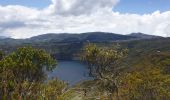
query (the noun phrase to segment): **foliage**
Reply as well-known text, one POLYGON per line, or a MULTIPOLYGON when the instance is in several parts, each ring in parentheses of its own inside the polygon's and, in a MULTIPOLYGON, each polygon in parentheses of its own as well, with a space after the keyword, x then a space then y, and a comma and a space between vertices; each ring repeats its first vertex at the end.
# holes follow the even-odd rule
POLYGON ((44 98, 49 98, 47 99, 52 100, 56 99, 61 98, 61 96, 66 90, 66 88, 67 84, 62 81, 61 81, 57 79, 52 79, 54 80, 50 80, 47 84, 44 85, 44 90, 46 91, 43 92, 44 98))
POLYGON ((5 54, 1 51, 0 52, 0 60, 2 60, 3 59, 5 54))
POLYGON ((10 70, 14 76, 16 81, 19 82, 23 80, 34 81, 43 81, 45 77, 44 73, 45 69, 49 71, 50 71, 56 67, 56 63, 55 60, 52 59, 49 54, 48 55, 45 51, 31 48, 32 47, 22 47, 24 48, 20 48, 15 52, 6 57, 0 62, 1 72, 5 72, 6 70, 10 70))
POLYGON ((121 80, 120 90, 119 92, 122 98, 122 99, 129 100, 168 100, 170 97, 170 75, 162 74, 162 71, 160 69, 154 68, 148 66, 148 68, 146 68, 140 71, 136 71, 129 73, 127 73, 123 76, 122 76, 120 80, 121 80))
POLYGON ((168 100, 170 97, 170 76, 169 72, 170 58, 169 52, 164 52, 158 51, 155 53, 151 53, 145 56, 143 56, 139 60, 136 60, 136 63, 132 66, 134 67, 129 68, 128 73, 127 71, 124 75, 120 76, 120 82, 121 84, 119 88, 120 91, 119 92, 123 98, 123 99, 128 100, 149 100, 168 100))
POLYGON ((97 47, 97 46, 93 44, 89 44, 84 47, 83 58, 82 56, 83 61, 85 61, 88 65, 90 70, 90 74, 96 78, 97 80, 97 87, 98 87, 100 91, 105 91, 109 93, 109 94, 111 93, 118 92, 117 81, 117 77, 119 76, 121 68, 120 65, 121 60, 125 57, 127 53, 127 49, 122 49, 118 46, 120 45, 114 46, 110 47, 112 48, 104 47, 97 47))
MULTIPOLYGON (((93 85, 89 85, 93 88, 91 91, 97 91, 100 93, 99 97, 100 97, 106 93, 111 95, 106 98, 108 98, 112 99, 112 97, 117 98, 115 99, 130 100, 168 100, 170 97, 170 76, 168 72, 170 70, 168 70, 170 63, 170 57, 168 52, 164 52, 158 51, 156 53, 152 53, 145 56, 141 56, 140 60, 136 60, 132 58, 130 58, 136 61, 131 67, 124 71, 123 71, 124 75, 119 73, 123 70, 115 69, 115 68, 119 68, 121 67, 119 62, 124 58, 124 56, 120 56, 118 57, 118 61, 114 64, 115 59, 110 59, 115 57, 117 56, 110 56, 115 53, 110 52, 106 51, 111 49, 119 51, 118 53, 117 51, 117 55, 121 55, 122 54, 126 55, 126 51, 125 53, 119 53, 123 51, 123 50, 112 48, 104 47, 99 47, 93 44, 90 44, 85 47, 84 52, 83 60, 88 64, 91 69, 96 71, 92 71, 94 77, 97 77, 94 81, 93 85), (103 67, 108 69, 108 71, 103 69, 98 71, 96 70, 99 65, 99 68, 104 65, 107 67, 103 67), (116 95, 113 95, 114 92, 117 92, 116 95), (102 73, 102 78, 99 73, 102 73), (94 89, 96 87, 98 87, 98 89, 94 89), (108 54, 109 56, 106 55, 108 54), (114 74, 117 73, 119 74, 114 74), (116 77, 111 77, 114 76, 116 77)), ((88 93, 92 95, 92 92, 88 93)))
MULTIPOLYGON (((88 65, 89 70, 90 68, 90 74, 95 77, 98 78, 102 78, 107 77, 107 73, 108 75, 112 74, 112 77, 116 76, 118 73, 116 72, 118 68, 119 70, 121 60, 125 57, 127 53, 127 49, 120 49, 118 46, 120 45, 114 46, 113 46, 110 48, 104 47, 106 48, 102 47, 98 47, 94 44, 90 44, 90 43, 86 45, 83 50, 84 51, 82 55, 82 60, 86 62, 88 65)), ((111 77, 110 75, 109 77, 111 77)))
POLYGON ((56 80, 58 79, 51 80, 46 83, 45 81, 46 73, 45 71, 51 71, 55 68, 56 64, 56 61, 48 54, 45 51, 37 49, 33 49, 32 47, 22 47, 24 48, 20 48, 16 51, 9 55, 3 58, 0 62, 0 99, 6 100, 13 99, 11 100, 31 99, 35 100, 40 99, 45 99, 49 100, 58 98, 64 91, 66 84, 62 81, 56 80))
POLYGON ((157 52, 159 53, 149 55, 148 59, 152 60, 150 62, 154 65, 158 66, 160 68, 164 70, 162 71, 166 74, 170 74, 170 53, 166 52, 157 52))
MULTIPOLYGON (((8 92, 6 91, 5 93, 1 94, 1 95, 0 99, 9 100, 9 99, 16 100, 20 100, 18 99, 23 100, 21 99, 30 100, 55 100, 59 98, 60 98, 60 97, 63 93, 66 88, 66 84, 62 81, 60 81, 57 79, 53 79, 46 83, 36 82, 23 81, 22 83, 15 84, 15 86, 12 91, 8 92)), ((4 90, 8 90, 8 88, 7 86, 6 88, 4 83, 0 88, 3 88, 4 90)))
MULTIPOLYGON (((90 44, 86 45, 84 49, 83 55, 83 61, 87 63, 92 76, 96 78, 90 82, 86 82, 87 86, 82 88, 87 88, 87 96, 94 97, 95 94, 100 98, 107 98, 114 95, 108 95, 111 93, 116 92, 119 94, 119 98, 123 100, 164 100, 169 99, 170 84, 169 79, 170 69, 170 39, 168 38, 150 39, 146 40, 124 41, 119 41, 121 46, 129 49, 128 55, 128 59, 125 59, 127 71, 128 72, 122 71, 121 62, 126 55, 127 51, 123 49, 123 50, 117 47, 113 47, 111 42, 105 42, 105 38, 101 43, 101 39, 95 40, 96 36, 83 36, 88 38, 87 40, 91 39, 95 43, 98 45, 90 44), (119 73, 126 73, 122 74, 119 73)), ((22 48, 19 49, 13 53, 10 53, 17 49, 15 48, 21 47, 26 45, 30 45, 36 48, 44 49, 54 57, 58 57, 61 59, 73 59, 74 54, 78 53, 86 40, 80 41, 79 38, 71 38, 65 37, 65 39, 58 41, 54 39, 45 42, 45 41, 41 39, 36 39, 39 41, 15 40, 11 39, 6 42, 0 42, 0 49, 9 56, 4 56, 4 54, 0 52, 0 99, 4 100, 8 99, 17 100, 22 99, 31 100, 47 99, 47 100, 55 98, 56 99, 70 100, 70 96, 71 98, 80 100, 80 96, 84 96, 84 91, 78 92, 73 89, 66 90, 66 84, 63 82, 55 79, 48 82, 44 82, 45 76, 44 70, 46 69, 50 71, 54 68, 55 62, 51 57, 42 50, 34 49, 30 47, 22 48)), ((102 36, 99 37, 103 38, 102 36)))

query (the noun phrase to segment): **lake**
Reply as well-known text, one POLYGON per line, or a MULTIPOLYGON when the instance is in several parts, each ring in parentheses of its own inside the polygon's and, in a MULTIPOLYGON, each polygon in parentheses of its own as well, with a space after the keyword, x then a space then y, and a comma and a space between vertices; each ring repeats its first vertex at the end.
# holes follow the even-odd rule
POLYGON ((68 85, 73 85, 84 80, 88 80, 93 78, 89 77, 88 76, 88 71, 87 66, 78 61, 59 61, 56 69, 52 70, 54 71, 48 74, 48 76, 49 78, 56 77, 67 82, 68 83, 70 84, 68 85))

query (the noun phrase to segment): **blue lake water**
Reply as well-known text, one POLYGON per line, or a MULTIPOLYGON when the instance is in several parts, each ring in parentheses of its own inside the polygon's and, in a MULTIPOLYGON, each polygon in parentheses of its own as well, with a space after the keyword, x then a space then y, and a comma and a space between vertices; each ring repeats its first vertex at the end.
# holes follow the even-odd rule
POLYGON ((68 85, 73 85, 84 80, 88 80, 93 78, 88 77, 88 71, 87 66, 77 61, 59 61, 56 69, 52 70, 54 71, 48 74, 48 76, 49 78, 56 77, 67 82, 68 83, 70 84, 68 85))

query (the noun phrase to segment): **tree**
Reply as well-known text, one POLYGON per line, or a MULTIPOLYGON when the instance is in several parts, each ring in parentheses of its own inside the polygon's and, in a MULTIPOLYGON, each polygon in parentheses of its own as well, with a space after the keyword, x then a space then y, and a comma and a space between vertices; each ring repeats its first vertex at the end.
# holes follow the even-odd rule
POLYGON ((22 47, 24 48, 20 48, 16 51, 5 57, 0 61, 0 97, 3 97, 7 99, 7 97, 11 97, 10 96, 18 87, 18 92, 21 96, 23 93, 22 83, 26 82, 30 83, 30 87, 32 83, 43 83, 46 77, 45 71, 52 71, 56 66, 56 61, 48 54, 43 50, 35 49, 34 49, 31 47, 22 47))
POLYGON ((91 75, 97 79, 97 81, 98 85, 102 92, 103 91, 107 91, 112 94, 113 93, 116 91, 118 94, 118 89, 116 80, 120 73, 121 68, 120 65, 122 59, 125 58, 125 57, 127 53, 127 49, 122 49, 117 45, 110 48, 106 47, 98 47, 94 44, 89 44, 85 46, 83 50, 84 51, 82 55, 83 55, 82 60, 88 64, 88 67, 90 71, 90 75, 91 75))
POLYGON ((0 60, 2 60, 4 56, 4 54, 1 50, 0 52, 0 60))
POLYGON ((45 79, 45 75, 44 75, 46 70, 48 71, 52 71, 56 66, 56 61, 48 54, 43 50, 34 49, 31 47, 25 47, 17 49, 17 51, 4 58, 0 63, 0 67, 1 66, 3 70, 10 69, 13 73, 15 77, 17 80, 18 81, 26 80, 31 81, 43 81, 45 79))

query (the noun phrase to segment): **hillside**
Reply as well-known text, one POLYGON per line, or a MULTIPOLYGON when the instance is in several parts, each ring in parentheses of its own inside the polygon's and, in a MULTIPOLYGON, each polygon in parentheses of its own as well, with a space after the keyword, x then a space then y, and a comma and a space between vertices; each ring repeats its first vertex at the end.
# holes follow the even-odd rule
POLYGON ((130 67, 131 65, 132 64, 138 62, 140 62, 143 57, 145 57, 151 54, 160 53, 170 53, 170 38, 157 38, 153 39, 139 40, 124 42, 119 43, 122 45, 120 46, 122 46, 129 49, 129 55, 127 61, 130 67))
POLYGON ((39 48, 44 49, 58 59, 69 59, 67 60, 73 59, 77 59, 77 55, 81 50, 81 49, 85 43, 89 42, 96 43, 100 45, 109 45, 113 43, 119 43, 124 47, 129 49, 132 56, 138 55, 141 53, 146 54, 154 50, 162 50, 167 51, 165 50, 170 50, 170 39, 168 38, 164 38, 156 36, 149 36, 149 39, 147 36, 149 35, 134 33, 130 35, 132 36, 126 35, 122 35, 110 33, 102 32, 90 32, 92 33, 72 34, 65 33, 61 34, 46 34, 37 36, 27 39, 11 39, 13 38, 0 39, 0 50, 2 50, 6 52, 7 53, 9 53, 13 51, 17 48, 23 46, 32 46, 36 48, 39 48))
POLYGON ((136 39, 136 37, 134 36, 121 35, 112 33, 100 32, 90 32, 88 33, 83 33, 77 34, 69 33, 55 34, 53 33, 41 35, 33 37, 29 39, 27 39, 28 41, 39 42, 50 42, 50 41, 63 43, 72 42, 84 42, 88 41, 93 42, 105 42, 125 40, 136 39))
POLYGON ((160 38, 160 36, 150 35, 142 33, 130 33, 132 34, 128 34, 128 36, 132 36, 140 39, 147 39, 160 38))

